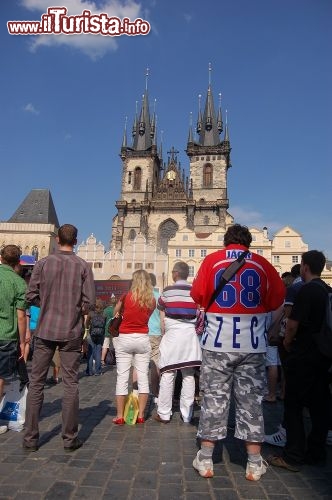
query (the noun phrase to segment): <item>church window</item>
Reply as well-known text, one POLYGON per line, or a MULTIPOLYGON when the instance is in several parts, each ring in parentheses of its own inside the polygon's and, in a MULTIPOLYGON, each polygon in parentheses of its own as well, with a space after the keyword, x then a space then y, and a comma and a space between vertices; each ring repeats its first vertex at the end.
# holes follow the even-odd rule
POLYGON ((285 248, 290 248, 291 247, 291 243, 290 240, 285 240, 285 248))
POLYGON ((181 258, 181 249, 176 249, 175 253, 176 251, 176 257, 181 258))
POLYGON ((136 190, 140 190, 141 188, 142 173, 142 169, 140 167, 136 167, 134 173, 134 182, 133 189, 136 190))
POLYGON ((189 249, 188 255, 190 256, 188 257, 194 257, 195 255, 195 249, 189 249))
POLYGON ((205 249, 201 249, 200 254, 201 252, 201 257, 204 257, 202 258, 206 257, 207 253, 207 250, 205 249))
POLYGON ((127 269, 132 269, 132 263, 131 262, 127 262, 127 269))
POLYGON ((299 256, 295 255, 295 257, 293 254, 292 259, 292 264, 295 264, 299 263, 299 256))
POLYGON ((31 255, 34 256, 36 261, 38 260, 39 252, 38 253, 38 248, 39 247, 35 246, 32 248, 31 255))
POLYGON ((136 270, 143 269, 143 264, 141 263, 135 263, 135 268, 136 270))
POLYGON ((189 268, 189 277, 193 278, 195 275, 195 270, 194 266, 188 266, 189 268))
POLYGON ((149 262, 147 263, 146 264, 145 269, 153 270, 154 268, 154 264, 150 262, 149 262))
POLYGON ((254 234, 252 234, 252 240, 253 242, 257 240, 256 235, 254 234))
POLYGON ((203 221, 204 224, 207 225, 209 224, 209 220, 210 220, 208 216, 204 216, 203 221))
POLYGON ((200 198, 199 203, 205 203, 205 199, 204 198, 200 198))
POLYGON ((93 267, 97 269, 103 268, 102 267, 102 263, 100 262, 95 262, 93 267))
POLYGON ((132 174, 132 172, 128 172, 128 184, 131 184, 132 174))
POLYGON ((213 168, 211 164, 209 163, 207 163, 203 168, 203 187, 212 187, 213 179, 213 168))
POLYGON ((173 220, 171 219, 167 219, 161 224, 160 225, 158 231, 158 249, 167 254, 168 250, 168 244, 169 240, 175 236, 179 228, 177 223, 173 220))
POLYGON ((273 259, 274 264, 279 264, 280 262, 280 257, 279 255, 275 255, 274 254, 273 259))
POLYGON ((133 229, 131 229, 129 233, 128 239, 132 241, 136 238, 136 231, 133 229))
POLYGON ((188 236, 189 235, 185 234, 183 236, 183 241, 188 241, 188 236))
POLYGON ((258 255, 259 255, 263 256, 263 250, 261 249, 257 249, 256 251, 258 255))

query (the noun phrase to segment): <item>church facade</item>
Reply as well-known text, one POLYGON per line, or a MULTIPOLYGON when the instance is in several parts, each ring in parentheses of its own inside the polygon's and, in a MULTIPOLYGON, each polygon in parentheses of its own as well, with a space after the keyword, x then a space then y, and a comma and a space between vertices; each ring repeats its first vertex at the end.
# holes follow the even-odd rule
MULTIPOLYGON (((176 261, 183 260, 189 264, 189 282, 195 276, 204 257, 222 247, 224 234, 234 220, 229 210, 227 173, 231 165, 231 146, 227 120, 224 126, 220 99, 216 107, 210 81, 203 105, 199 102, 195 132, 190 124, 186 149, 189 168, 185 172, 178 160, 178 151, 172 146, 167 153, 167 162, 163 160, 162 144, 157 145, 156 115, 150 112, 147 83, 140 110, 133 117, 130 146, 125 128, 120 152, 122 176, 119 196, 115 204, 116 213, 112 221, 112 232, 108 249, 92 234, 76 248, 77 254, 90 263, 96 280, 130 279, 135 270, 144 269, 156 275, 157 285, 161 288, 171 283, 171 271, 176 261)), ((53 252, 56 247, 56 236, 59 224, 50 191, 46 189, 33 189, 7 222, 0 222, 0 248, 9 243, 19 245, 23 254, 34 255, 37 260, 53 252)), ((291 269, 294 264, 300 263, 302 253, 308 250, 308 246, 296 230, 287 225, 270 237, 267 228, 249 228, 253 237, 251 248, 271 262, 280 274, 291 269)), ((331 261, 321 277, 332 284, 331 261)))

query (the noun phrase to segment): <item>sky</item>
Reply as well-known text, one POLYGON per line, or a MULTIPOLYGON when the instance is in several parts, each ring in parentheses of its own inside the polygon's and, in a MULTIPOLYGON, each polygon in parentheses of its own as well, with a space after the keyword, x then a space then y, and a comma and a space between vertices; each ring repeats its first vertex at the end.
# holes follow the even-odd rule
POLYGON ((151 108, 155 105, 158 123, 158 145, 162 137, 164 162, 172 145, 179 151, 178 158, 188 174, 189 162, 185 152, 191 112, 196 125, 199 93, 204 104, 210 77, 216 106, 221 92, 224 121, 227 112, 232 152, 228 180, 229 213, 240 223, 259 228, 267 227, 270 237, 287 224, 300 233, 310 249, 320 249, 332 260, 331 194, 332 120, 332 2, 328 0, 155 0, 106 0, 100 1, 64 0, 59 3, 68 9, 68 15, 80 15, 85 8, 96 14, 104 13, 116 18, 142 19, 151 25, 148 35, 126 36, 107 36, 87 34, 61 35, 9 35, 6 21, 40 20, 49 7, 58 5, 50 0, 0 0, 0 172, 0 221, 7 221, 32 189, 50 189, 60 224, 71 223, 79 228, 79 244, 92 234, 108 248, 111 235, 112 219, 116 214, 115 202, 120 199, 122 167, 120 153, 125 121, 128 116, 128 141, 134 117, 136 101, 140 104, 146 83, 146 68, 150 68, 147 82, 151 108))

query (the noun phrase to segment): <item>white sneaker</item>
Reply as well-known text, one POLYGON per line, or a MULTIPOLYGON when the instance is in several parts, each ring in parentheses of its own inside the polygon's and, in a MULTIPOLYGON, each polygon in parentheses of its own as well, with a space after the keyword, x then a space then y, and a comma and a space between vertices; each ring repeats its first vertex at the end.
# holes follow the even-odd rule
POLYGON ((268 466, 267 462, 266 461, 262 459, 261 461, 261 465, 251 462, 247 461, 246 474, 246 479, 252 481, 258 481, 261 477, 262 475, 266 473, 268 466))
POLYGON ((4 426, 0 426, 0 434, 2 434, 6 433, 8 429, 7 425, 2 425, 4 426))
POLYGON ((273 434, 269 435, 265 435, 264 441, 269 444, 272 445, 280 447, 284 447, 286 444, 286 430, 281 426, 283 425, 279 425, 279 428, 277 432, 273 434))
POLYGON ((327 436, 326 441, 326 445, 331 446, 332 446, 332 430, 329 430, 327 436))
POLYGON ((214 474, 213 469, 213 463, 212 459, 203 459, 201 460, 198 458, 199 450, 192 464, 195 470, 197 470, 201 477, 208 478, 212 478, 214 474))

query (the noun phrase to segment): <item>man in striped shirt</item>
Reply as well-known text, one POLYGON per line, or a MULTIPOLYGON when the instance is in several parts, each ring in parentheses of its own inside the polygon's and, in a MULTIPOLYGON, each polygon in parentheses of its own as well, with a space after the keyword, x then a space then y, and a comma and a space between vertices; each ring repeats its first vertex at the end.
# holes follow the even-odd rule
POLYGON ((198 307, 190 296, 191 284, 187 282, 189 267, 185 262, 179 261, 173 266, 172 275, 175 284, 165 288, 158 301, 158 308, 161 312, 162 332, 163 336, 160 345, 160 370, 161 376, 157 414, 155 418, 158 422, 169 423, 172 413, 172 400, 175 374, 177 370, 181 370, 183 379, 180 400, 180 407, 181 417, 184 423, 189 423, 192 417, 195 391, 194 368, 201 365, 201 350, 195 328, 198 314, 198 307))
POLYGON ((57 252, 37 262, 32 273, 27 294, 27 300, 29 304, 40 306, 40 314, 35 334, 35 343, 27 402, 25 429, 23 448, 27 451, 37 451, 38 447, 39 433, 38 421, 43 401, 43 391, 50 364, 57 346, 59 350, 64 391, 62 406, 62 435, 65 451, 74 451, 83 444, 77 437, 79 404, 78 375, 80 360, 83 326, 83 317, 95 303, 95 289, 93 275, 90 265, 82 259, 75 255, 73 249, 77 242, 77 228, 70 224, 65 224, 59 228, 57 239, 59 248, 57 252))

